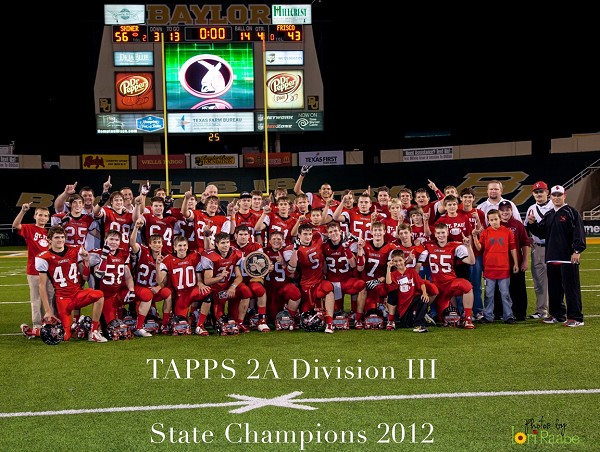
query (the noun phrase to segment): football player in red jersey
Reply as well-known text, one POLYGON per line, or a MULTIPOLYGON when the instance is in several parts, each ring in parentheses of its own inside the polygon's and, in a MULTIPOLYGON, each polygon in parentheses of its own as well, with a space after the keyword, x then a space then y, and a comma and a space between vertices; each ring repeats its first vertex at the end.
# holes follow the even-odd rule
MULTIPOLYGON (((256 299, 256 306, 259 317, 258 330, 262 332, 268 332, 270 329, 267 324, 266 315, 267 297, 264 284, 264 278, 252 277, 246 273, 242 265, 241 268, 244 284, 248 286, 252 293, 252 298, 256 299)), ((240 251, 244 257, 255 251, 263 251, 262 245, 255 242, 251 242, 251 234, 248 225, 237 226, 234 236, 235 239, 231 246, 240 251)))
POLYGON ((215 250, 204 250, 201 257, 202 267, 204 273, 204 283, 210 288, 214 302, 214 315, 218 320, 224 313, 225 304, 229 299, 228 316, 237 322, 240 333, 250 331, 243 323, 252 293, 249 287, 243 283, 243 275, 240 267, 243 257, 242 252, 231 247, 229 234, 225 232, 215 234, 215 250))
MULTIPOLYGON (((333 220, 337 222, 346 223, 351 234, 366 241, 371 239, 371 224, 376 221, 381 221, 385 216, 379 213, 371 211, 372 204, 370 196, 365 193, 358 195, 357 208, 350 211, 343 212, 343 203, 338 206, 333 214, 333 220)), ((348 193, 345 197, 351 197, 348 193)))
POLYGON ((81 246, 75 246, 65 245, 65 230, 60 226, 53 226, 48 231, 49 249, 40 253, 35 259, 35 267, 39 273, 40 283, 40 294, 45 313, 44 319, 51 319, 54 315, 54 310, 51 306, 46 284, 49 279, 55 289, 57 314, 64 328, 64 341, 69 340, 71 336, 72 315, 73 309, 79 309, 92 304, 92 327, 88 334, 88 340, 94 342, 107 342, 106 338, 101 335, 98 329, 104 302, 104 296, 102 291, 90 288, 82 288, 82 284, 88 280, 90 274, 89 253, 81 246))
POLYGON ((156 278, 162 283, 167 277, 165 284, 171 288, 173 300, 173 315, 189 318, 190 314, 190 306, 196 302, 201 302, 200 313, 196 328, 195 333, 201 336, 208 336, 208 332, 204 327, 207 315, 209 314, 212 301, 210 287, 203 282, 201 273, 202 273, 201 255, 197 252, 188 250, 188 239, 183 236, 175 236, 174 241, 174 253, 165 257, 160 265, 161 276, 156 278))
MULTIPOLYGON (((327 209, 328 206, 334 209, 338 206, 339 202, 333 198, 333 191, 331 185, 328 183, 323 183, 319 189, 319 193, 315 194, 311 192, 302 192, 302 184, 306 175, 307 175, 312 166, 304 165, 293 189, 293 190, 296 195, 305 194, 308 196, 309 204, 313 209, 316 208, 327 209)), ((328 214, 326 209, 324 212, 324 217, 328 214)))
POLYGON ((291 203, 287 196, 284 196, 277 199, 277 210, 273 212, 269 204, 263 207, 263 212, 256 223, 255 227, 257 231, 262 231, 266 229, 266 235, 268 238, 272 231, 277 230, 283 233, 285 243, 288 245, 292 243, 292 237, 291 232, 298 219, 290 214, 291 203))
MULTIPOLYGON (((23 333, 26 337, 31 338, 39 335, 39 329, 42 324, 43 315, 42 308, 42 302, 40 294, 39 274, 35 267, 35 257, 41 252, 49 248, 49 243, 47 235, 46 225, 50 217, 49 209, 42 207, 36 207, 34 214, 35 224, 21 224, 26 212, 30 210, 31 203, 24 203, 14 220, 12 226, 25 241, 27 248, 27 254, 26 275, 30 293, 32 320, 32 326, 30 327, 26 324, 21 325, 23 333)), ((46 289, 49 295, 49 299, 54 308, 54 288, 50 281, 47 281, 46 289)))
POLYGON ((176 217, 171 215, 165 217, 165 205, 164 198, 157 196, 152 197, 150 201, 150 212, 144 212, 146 199, 145 190, 143 189, 142 194, 135 199, 135 207, 132 218, 134 223, 139 219, 143 219, 143 225, 141 229, 143 242, 148 246, 150 236, 156 234, 161 235, 163 239, 163 248, 162 252, 164 255, 173 253, 173 241, 175 226, 178 221, 176 217))
POLYGON ((74 194, 69 197, 70 212, 62 212, 52 215, 51 220, 51 225, 61 225, 65 229, 66 237, 66 244, 71 245, 83 245, 85 248, 87 234, 92 224, 96 220, 90 215, 83 213, 84 203, 83 197, 78 194, 74 194))
MULTIPOLYGON (((255 228, 257 222, 260 215, 251 210, 252 200, 252 194, 246 191, 241 193, 237 202, 233 201, 233 213, 232 213, 236 228, 240 226, 247 226, 249 229, 251 238, 250 239, 251 242, 255 242, 256 229, 255 228)), ((228 209, 229 211, 229 204, 228 209)))
POLYGON ((413 331, 418 333, 427 332, 425 316, 430 303, 434 300, 438 292, 436 287, 432 284, 426 284, 415 269, 407 267, 405 256, 401 250, 394 250, 391 254, 391 258, 388 262, 386 277, 386 282, 389 291, 387 307, 388 311, 388 319, 386 329, 391 330, 395 329, 395 316, 397 312, 402 327, 414 327, 413 331))
POLYGON ((316 308, 322 308, 321 300, 324 298, 326 333, 333 333, 332 321, 334 312, 334 301, 333 286, 330 281, 325 280, 323 271, 325 263, 322 247, 323 241, 320 234, 313 234, 313 225, 308 222, 299 226, 297 239, 291 249, 285 249, 284 258, 288 264, 286 269, 291 277, 298 271, 300 275, 300 285, 302 296, 301 308, 303 312, 316 308))
POLYGON ((397 238, 396 234, 397 228, 400 224, 405 223, 405 218, 403 215, 403 211, 400 200, 397 198, 392 198, 389 203, 388 209, 389 215, 381 220, 384 225, 386 229, 384 240, 387 242, 391 242, 397 238))
POLYGON ((362 313, 366 297, 366 284, 364 280, 355 277, 356 259, 347 243, 343 243, 340 224, 334 221, 327 224, 328 239, 323 245, 323 254, 325 258, 326 268, 326 279, 332 283, 334 289, 335 311, 344 310, 344 294, 358 295, 353 307, 351 305, 351 310, 356 312, 359 305, 362 313))
POLYGON ((286 264, 283 255, 283 251, 285 247, 281 231, 272 231, 269 237, 269 245, 263 250, 269 257, 274 266, 265 279, 267 299, 267 310, 268 316, 272 323, 275 323, 276 315, 286 307, 292 318, 296 316, 301 299, 301 293, 299 289, 293 282, 291 278, 285 271, 286 264))
POLYGON ((219 201, 217 196, 208 196, 204 202, 206 211, 196 210, 189 211, 187 200, 192 196, 192 191, 187 191, 184 196, 184 201, 182 205, 182 216, 186 219, 194 221, 195 225, 196 239, 199 253, 205 249, 205 237, 208 237, 213 244, 216 233, 224 232, 231 233, 231 221, 227 216, 218 214, 220 207, 219 201))
MULTIPOLYGON (((113 230, 117 230, 121 235, 121 248, 129 253, 129 243, 131 239, 130 235, 133 224, 132 212, 128 212, 125 207, 123 195, 118 190, 109 194, 107 205, 102 206, 99 202, 94 208, 95 218, 99 221, 101 233, 101 243, 104 243, 108 231, 113 230)), ((107 192, 103 192, 104 197, 107 192)))
POLYGON ((449 307, 452 296, 461 296, 464 310, 464 328, 469 329, 474 329, 472 319, 473 292, 471 283, 467 279, 457 277, 455 271, 455 258, 470 266, 476 261, 472 250, 470 237, 463 237, 463 242, 448 241, 448 224, 438 222, 435 226, 435 240, 425 244, 427 256, 427 262, 431 271, 432 282, 438 287, 439 293, 435 301, 436 312, 439 320, 443 321, 443 312, 449 307))
POLYGON ((150 308, 153 295, 148 288, 139 287, 135 292, 134 281, 131 271, 129 250, 125 251, 121 248, 121 234, 115 230, 109 230, 106 235, 106 241, 103 249, 94 249, 90 251, 90 266, 93 270, 94 287, 102 291, 105 298, 103 309, 103 315, 107 324, 116 319, 121 317, 122 309, 124 304, 135 304, 137 315, 136 329, 133 334, 142 337, 148 337, 152 335, 143 329, 146 316, 150 308))
MULTIPOLYGON (((171 214, 177 219, 174 229, 174 235, 184 235, 188 240, 188 249, 195 252, 198 248, 198 243, 196 240, 196 233, 194 219, 189 220, 184 218, 182 214, 182 209, 174 207, 170 209, 171 214)), ((192 194, 187 200, 188 210, 194 210, 197 204, 197 200, 196 196, 192 194)))
MULTIPOLYGON (((132 271, 135 285, 136 297, 139 298, 139 294, 140 288, 148 288, 153 294, 151 309, 155 309, 155 304, 163 299, 162 312, 162 326, 161 331, 167 333, 172 310, 172 294, 171 289, 165 286, 160 269, 160 265, 164 259, 162 254, 163 244, 163 237, 159 234, 154 234, 149 237, 149 246, 138 244, 135 240, 130 243, 133 264, 132 271), (157 280, 160 276, 161 281, 157 280)), ((141 218, 136 221, 132 230, 132 234, 136 237, 138 229, 144 224, 141 218)))
POLYGON ((357 269, 360 274, 362 279, 366 282, 367 296, 363 312, 358 305, 357 307, 355 329, 363 329, 362 313, 374 309, 384 302, 388 292, 384 283, 385 279, 387 264, 390 255, 395 246, 384 241, 385 231, 385 227, 383 223, 379 222, 374 222, 371 226, 372 239, 367 241, 359 240, 357 254, 357 269))

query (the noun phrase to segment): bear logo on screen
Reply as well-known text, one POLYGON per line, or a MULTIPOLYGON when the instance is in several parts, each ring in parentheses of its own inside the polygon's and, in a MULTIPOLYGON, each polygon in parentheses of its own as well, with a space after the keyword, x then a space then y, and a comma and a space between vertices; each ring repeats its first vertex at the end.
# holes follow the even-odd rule
POLYGON ((186 61, 182 66, 179 73, 179 80, 184 89, 194 96, 202 98, 214 98, 222 96, 232 87, 234 76, 232 67, 222 58, 215 55, 204 54, 202 55, 196 55, 186 61))

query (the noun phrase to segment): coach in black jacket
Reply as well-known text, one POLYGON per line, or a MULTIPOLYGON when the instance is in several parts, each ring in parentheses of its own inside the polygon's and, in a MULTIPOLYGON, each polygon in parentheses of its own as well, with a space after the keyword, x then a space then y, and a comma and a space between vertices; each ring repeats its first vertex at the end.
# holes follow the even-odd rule
POLYGON ((537 236, 546 240, 546 256, 549 298, 549 316, 543 320, 546 324, 564 322, 564 326, 575 327, 584 325, 583 318, 579 270, 580 254, 586 247, 585 234, 582 218, 577 210, 566 204, 566 191, 563 186, 556 185, 551 188, 550 194, 554 208, 546 213, 540 222, 536 222, 535 215, 531 212, 528 218, 527 229, 537 236), (564 302, 563 297, 566 301, 566 310, 564 302))

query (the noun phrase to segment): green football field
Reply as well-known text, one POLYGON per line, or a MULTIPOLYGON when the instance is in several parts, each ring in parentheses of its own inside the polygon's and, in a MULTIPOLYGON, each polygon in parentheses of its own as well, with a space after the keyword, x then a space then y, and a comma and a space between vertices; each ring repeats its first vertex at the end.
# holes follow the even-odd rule
MULTIPOLYGON (((581 273, 585 327, 576 328, 544 324, 532 319, 509 326, 499 322, 469 330, 435 327, 426 334, 415 334, 409 328, 393 331, 339 331, 332 335, 302 331, 258 333, 227 337, 161 336, 100 344, 76 339, 54 346, 23 337, 18 325, 31 320, 23 250, 0 252, 0 421, 0 451, 146 451, 150 450, 343 451, 425 450, 432 451, 498 451, 521 450, 597 451, 600 443, 600 361, 598 328, 600 324, 600 245, 590 245, 582 257, 581 273)), ((528 273, 529 313, 533 313, 535 298, 528 273)))

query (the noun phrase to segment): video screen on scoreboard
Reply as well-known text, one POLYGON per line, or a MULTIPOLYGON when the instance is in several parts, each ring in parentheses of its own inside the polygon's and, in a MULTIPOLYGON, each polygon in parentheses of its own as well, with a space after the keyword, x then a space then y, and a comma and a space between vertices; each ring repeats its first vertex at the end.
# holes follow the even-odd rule
POLYGON ((167 111, 191 110, 200 112, 204 110, 254 110, 254 60, 252 43, 179 43, 177 44, 165 44, 165 63, 167 111))

